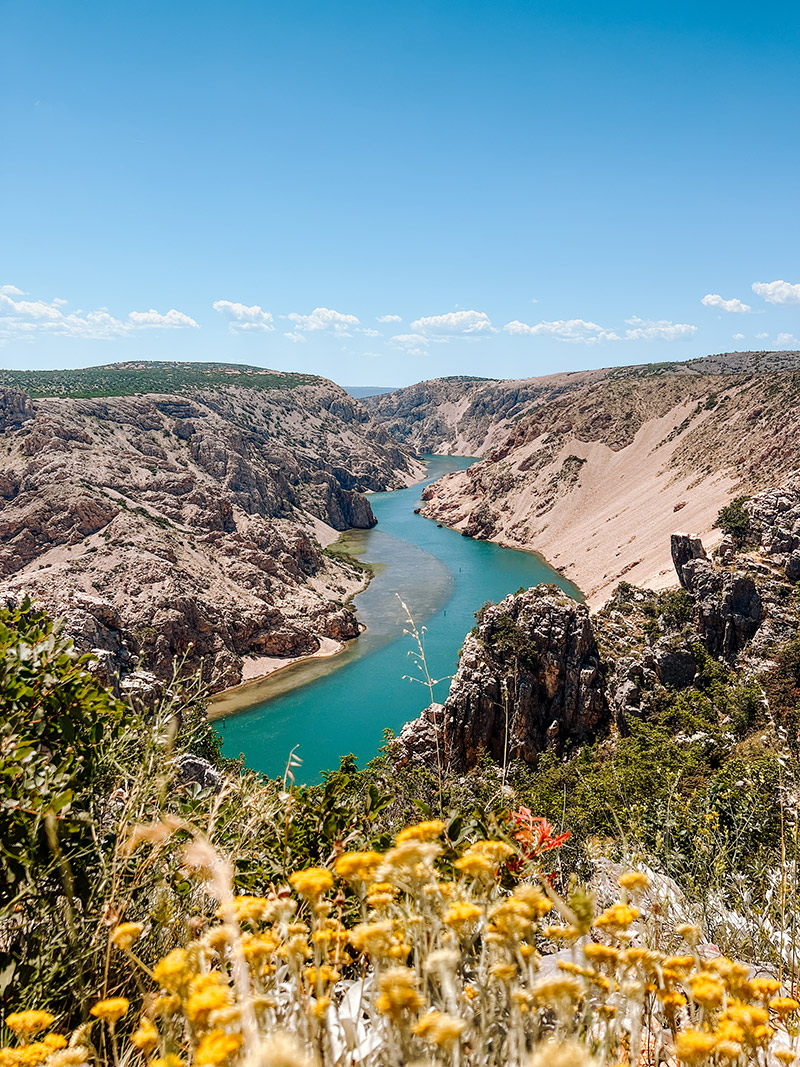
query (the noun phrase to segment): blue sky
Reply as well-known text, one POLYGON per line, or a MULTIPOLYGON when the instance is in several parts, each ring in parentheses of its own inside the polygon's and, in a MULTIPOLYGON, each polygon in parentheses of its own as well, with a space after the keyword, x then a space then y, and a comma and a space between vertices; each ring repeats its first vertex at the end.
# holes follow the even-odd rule
POLYGON ((19 368, 81 366, 129 358, 225 360, 320 373, 346 384, 404 384, 449 373, 513 377, 583 367, 687 358, 725 350, 800 347, 800 109, 800 6, 795 3, 605 3, 531 0, 384 2, 113 0, 0 2, 0 204, 0 365, 19 368))

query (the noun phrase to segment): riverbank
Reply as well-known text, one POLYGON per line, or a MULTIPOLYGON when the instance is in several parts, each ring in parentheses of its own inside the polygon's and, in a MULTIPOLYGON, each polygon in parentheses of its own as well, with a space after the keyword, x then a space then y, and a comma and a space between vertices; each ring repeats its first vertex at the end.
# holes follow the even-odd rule
POLYGON ((259 689, 260 685, 280 672, 298 664, 314 660, 327 659, 340 654, 347 648, 348 642, 320 637, 320 648, 315 652, 293 657, 248 657, 244 663, 242 681, 237 685, 221 691, 211 697, 207 713, 210 720, 218 719, 246 709, 259 702, 260 696, 259 689))

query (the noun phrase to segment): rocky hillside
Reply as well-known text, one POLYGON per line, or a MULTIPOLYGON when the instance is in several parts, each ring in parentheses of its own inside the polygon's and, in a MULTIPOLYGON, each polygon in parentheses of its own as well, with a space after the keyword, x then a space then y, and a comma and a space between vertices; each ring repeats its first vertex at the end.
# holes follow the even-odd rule
POLYGON ((440 758, 446 768, 460 773, 476 765, 484 753, 500 764, 522 761, 535 766, 548 751, 559 758, 574 754, 587 740, 613 746, 619 737, 642 737, 644 728, 663 730, 665 743, 710 745, 714 767, 726 756, 740 754, 740 742, 766 716, 795 749, 800 737, 796 712, 799 678, 792 674, 787 682, 776 667, 797 642, 799 614, 796 583, 800 577, 800 478, 757 495, 743 505, 746 515, 738 540, 727 536, 711 560, 700 540, 676 533, 671 539, 671 553, 680 588, 674 592, 652 593, 622 582, 607 605, 595 616, 552 586, 540 586, 511 596, 480 611, 477 625, 465 641, 446 704, 430 706, 419 719, 407 724, 396 742, 399 765, 418 762, 434 768, 440 758))
POLYGON ((363 584, 363 575, 346 563, 326 556, 322 548, 348 527, 369 527, 375 521, 363 491, 402 486, 416 479, 422 469, 406 447, 399 447, 342 388, 320 378, 223 365, 134 363, 70 372, 3 372, 0 388, 0 596, 18 598, 26 591, 65 619, 80 648, 97 650, 111 677, 143 669, 168 677, 174 656, 186 656, 188 669, 200 668, 216 688, 237 683, 249 658, 296 655, 317 650, 321 638, 346 639, 359 631, 346 599, 363 584))
POLYGON ((584 372, 516 382, 432 382, 370 401, 373 410, 395 434, 406 426, 406 439, 417 446, 484 456, 483 461, 426 489, 423 514, 469 535, 513 547, 538 550, 584 591, 591 605, 602 603, 621 578, 655 589, 675 583, 667 547, 670 533, 678 526, 708 538, 720 507, 737 492, 751 492, 773 483, 798 466, 800 451, 800 353, 739 353, 674 364, 584 372))

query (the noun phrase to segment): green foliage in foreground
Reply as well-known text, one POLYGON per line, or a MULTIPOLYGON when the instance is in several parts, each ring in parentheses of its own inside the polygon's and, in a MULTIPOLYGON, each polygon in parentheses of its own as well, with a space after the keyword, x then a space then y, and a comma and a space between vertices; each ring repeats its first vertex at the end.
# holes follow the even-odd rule
MULTIPOLYGON (((725 950, 763 960, 774 956, 774 943, 761 927, 774 919, 775 876, 794 862, 796 841, 787 829, 785 799, 798 782, 797 762, 777 724, 768 717, 759 688, 695 649, 700 667, 694 686, 681 692, 660 691, 629 726, 628 736, 583 747, 563 759, 545 753, 537 767, 511 766, 506 777, 488 758, 464 776, 439 776, 425 768, 395 768, 390 745, 362 771, 350 756, 319 785, 297 788, 290 779, 268 780, 222 757, 196 687, 177 684, 153 708, 116 700, 101 688, 46 617, 26 606, 0 615, 0 695, 7 710, 0 749, 0 839, 3 845, 0 896, 0 990, 24 990, 27 1004, 52 1008, 77 1021, 98 993, 129 993, 130 976, 108 952, 107 924, 135 920, 149 925, 147 965, 174 947, 173 930, 208 912, 209 902, 186 875, 179 850, 190 835, 180 827, 197 827, 233 865, 238 891, 262 895, 284 884, 289 873, 308 865, 329 865, 341 849, 386 848, 400 827, 429 815, 445 819, 448 851, 467 839, 509 835, 509 810, 524 805, 572 835, 558 856, 557 885, 592 874, 592 853, 645 862, 677 880, 725 950), (174 758, 184 751, 205 756, 222 772, 219 791, 180 781, 174 758), (748 916, 747 932, 731 944, 713 925, 725 906, 748 916), (131 835, 144 833, 149 848, 129 850, 131 835)), ((800 640, 783 651, 775 694, 784 720, 797 713, 800 640)), ((665 610, 681 620, 684 605, 664 599, 665 610)), ((787 909, 796 905, 792 881, 782 900, 787 909)))
POLYGON ((79 398, 160 393, 169 394, 214 389, 224 386, 266 391, 291 389, 321 381, 318 376, 296 373, 283 373, 245 365, 214 363, 142 362, 137 361, 90 368, 44 371, 0 370, 0 385, 18 388, 33 397, 70 397, 79 398))

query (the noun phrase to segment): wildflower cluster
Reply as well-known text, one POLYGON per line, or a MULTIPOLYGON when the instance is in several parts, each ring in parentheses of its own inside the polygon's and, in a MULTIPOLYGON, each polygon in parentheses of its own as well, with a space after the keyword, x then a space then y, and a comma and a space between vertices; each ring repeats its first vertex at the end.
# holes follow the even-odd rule
MULTIPOLYGON (((494 1067, 530 1063, 583 1065, 649 1062, 720 1065, 799 1062, 800 1050, 793 1036, 800 1006, 772 977, 752 977, 745 965, 720 957, 705 959, 698 947, 698 930, 686 927, 667 935, 669 952, 649 947, 645 920, 647 876, 633 871, 621 876, 619 899, 597 914, 591 897, 577 890, 565 901, 543 877, 514 883, 508 872, 552 838, 548 828, 531 821, 518 848, 499 839, 472 842, 449 867, 442 864, 444 822, 432 820, 405 828, 388 851, 343 852, 328 866, 299 870, 267 896, 236 896, 217 875, 205 875, 220 904, 215 915, 194 926, 192 939, 169 952, 147 973, 152 984, 136 1013, 123 997, 103 999, 90 1009, 93 1018, 115 1042, 121 1026, 127 1026, 125 1062, 150 1067, 232 1067, 330 1064, 369 1067, 418 1062, 494 1067)), ((33 1039, 55 1021, 43 1012, 22 1012, 5 1020, 19 1042, 3 1052, 0 1067, 77 1067, 88 1060, 86 1046, 56 1035, 33 1039)), ((111 945, 141 970, 135 946, 148 932, 142 924, 123 923, 110 933, 111 945)), ((204 870, 215 870, 214 858, 204 853, 204 870)))

